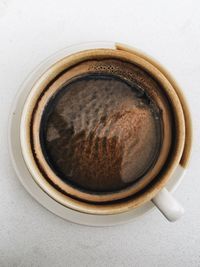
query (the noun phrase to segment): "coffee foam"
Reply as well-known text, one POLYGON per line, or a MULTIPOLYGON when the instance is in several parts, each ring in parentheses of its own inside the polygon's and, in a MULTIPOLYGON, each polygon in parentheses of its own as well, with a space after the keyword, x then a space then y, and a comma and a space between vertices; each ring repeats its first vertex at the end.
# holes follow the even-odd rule
POLYGON ((105 59, 100 61, 87 61, 74 68, 87 68, 88 72, 86 74, 76 77, 60 88, 58 93, 51 98, 43 115, 43 120, 41 129, 42 133, 43 152, 46 156, 49 163, 62 180, 84 190, 99 192, 108 192, 123 189, 143 176, 153 165, 159 154, 160 147, 162 143, 162 121, 160 111, 150 96, 146 94, 145 87, 155 87, 157 86, 151 77, 137 67, 125 62, 118 61, 113 59, 105 59))

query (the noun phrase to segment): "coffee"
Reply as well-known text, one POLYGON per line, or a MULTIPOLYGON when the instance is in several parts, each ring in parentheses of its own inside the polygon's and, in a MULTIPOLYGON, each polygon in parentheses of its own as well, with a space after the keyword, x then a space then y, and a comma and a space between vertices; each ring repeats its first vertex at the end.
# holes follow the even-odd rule
POLYGON ((90 59, 84 60, 60 73, 43 91, 37 102, 35 112, 32 119, 32 142, 35 159, 41 171, 47 171, 46 179, 61 192, 89 201, 101 202, 118 200, 135 193, 151 181, 159 171, 167 156, 170 146, 170 113, 168 109, 168 101, 162 93, 162 88, 146 71, 136 65, 121 59, 103 57, 97 58, 93 57, 90 59))
POLYGON ((140 88, 137 85, 115 75, 103 73, 87 73, 70 81, 59 90, 50 100, 44 112, 40 129, 41 140, 43 151, 50 166, 64 182, 69 183, 83 190, 99 192, 110 192, 123 189, 142 177, 153 165, 158 157, 162 141, 162 119, 160 115, 160 110, 147 94, 140 88))

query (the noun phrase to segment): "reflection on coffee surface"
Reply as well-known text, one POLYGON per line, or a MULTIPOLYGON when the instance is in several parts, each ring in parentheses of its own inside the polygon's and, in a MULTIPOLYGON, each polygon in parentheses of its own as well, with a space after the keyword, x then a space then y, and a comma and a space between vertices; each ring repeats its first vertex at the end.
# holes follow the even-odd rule
MULTIPOLYGON (((162 119, 159 108, 147 94, 141 84, 137 83, 133 80, 129 79, 122 74, 118 75, 114 72, 108 71, 104 68, 100 68, 95 71, 79 75, 70 80, 63 86, 59 90, 49 101, 43 113, 40 131, 40 138, 44 155, 49 164, 56 174, 65 182, 77 188, 91 192, 108 192, 120 190, 125 188, 146 174, 154 165, 158 158, 162 142, 162 119)), ((104 60, 104 64, 115 65, 120 64, 115 60, 104 60)), ((131 71, 135 72, 134 76, 141 73, 140 69, 135 66, 131 71)), ((141 76, 145 84, 145 78, 150 79, 147 74, 142 73, 141 76)), ((124 62, 123 68, 130 68, 130 64, 124 62)))

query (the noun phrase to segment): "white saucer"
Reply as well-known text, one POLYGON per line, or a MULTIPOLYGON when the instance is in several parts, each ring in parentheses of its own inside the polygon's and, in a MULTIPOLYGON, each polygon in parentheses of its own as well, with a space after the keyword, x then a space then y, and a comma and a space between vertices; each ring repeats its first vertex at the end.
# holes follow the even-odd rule
MULTIPOLYGON (((9 123, 9 148, 12 161, 15 170, 21 182, 26 189, 32 196, 35 199, 43 206, 53 213, 65 219, 79 224, 95 226, 109 226, 124 223, 135 219, 151 211, 155 208, 152 202, 148 202, 140 207, 121 214, 111 215, 93 215, 79 212, 66 207, 57 202, 44 192, 36 183, 29 172, 24 161, 21 150, 20 143, 19 130, 22 110, 26 99, 34 83, 40 75, 54 63, 63 57, 75 52, 86 49, 99 48, 111 48, 115 49, 115 43, 109 43, 94 43, 82 44, 77 46, 69 47, 58 52, 40 64, 27 78, 23 84, 18 95, 16 96, 14 105, 13 105, 9 123)), ((170 191, 175 190, 183 177, 185 170, 179 165, 171 178, 166 187, 170 191)))

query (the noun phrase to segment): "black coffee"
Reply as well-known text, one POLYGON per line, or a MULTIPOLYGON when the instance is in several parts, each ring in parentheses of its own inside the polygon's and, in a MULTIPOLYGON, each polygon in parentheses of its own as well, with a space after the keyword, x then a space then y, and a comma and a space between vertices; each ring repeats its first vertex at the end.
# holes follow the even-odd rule
MULTIPOLYGON (((160 111, 156 105, 141 86, 132 79, 128 79, 113 72, 106 72, 102 68, 95 72, 78 76, 69 81, 51 98, 46 107, 43 114, 40 130, 40 138, 43 152, 48 163, 56 174, 65 182, 73 186, 82 190, 102 193, 116 191, 120 190, 130 185, 142 177, 153 167, 158 157, 162 142, 162 120, 160 111)), ((135 67, 135 75, 139 75, 140 71, 135 67)))

